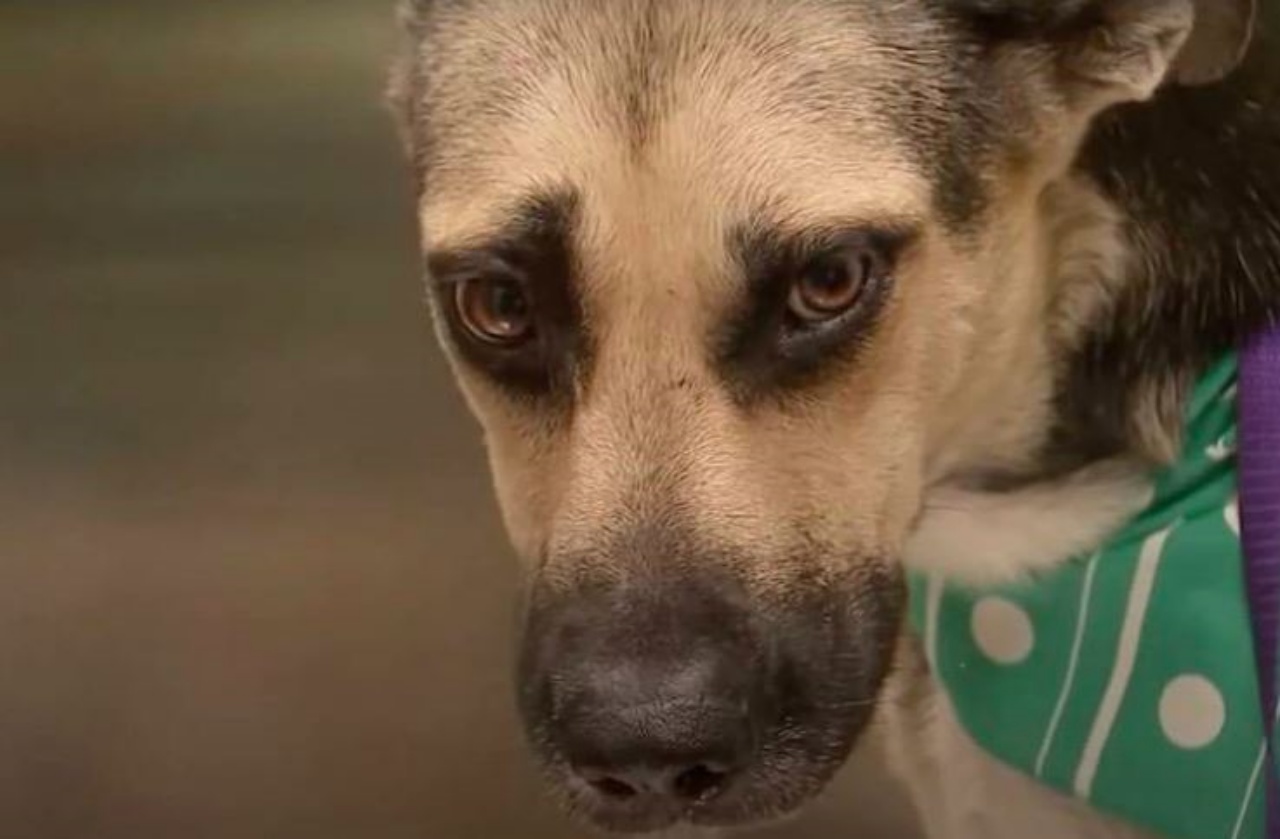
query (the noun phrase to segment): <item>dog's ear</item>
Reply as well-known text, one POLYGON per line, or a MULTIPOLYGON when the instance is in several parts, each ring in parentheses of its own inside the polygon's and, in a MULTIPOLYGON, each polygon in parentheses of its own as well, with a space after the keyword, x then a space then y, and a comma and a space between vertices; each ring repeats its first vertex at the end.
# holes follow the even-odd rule
POLYGON ((386 87, 384 100, 391 112, 397 134, 405 151, 412 156, 417 155, 416 114, 421 93, 421 71, 419 67, 421 42, 427 27, 432 0, 401 0, 397 8, 399 26, 386 87))
POLYGON ((1024 70, 1047 70, 1052 82, 1068 100, 1094 111, 1115 103, 1147 99, 1165 83, 1202 84, 1222 79, 1240 64, 1250 42, 1256 13, 1256 0, 1015 0, 952 0, 983 34, 999 47, 1008 47, 1019 55, 1024 70))
POLYGON ((1241 64, 1252 41, 1258 11, 1257 0, 1196 0, 1193 30, 1174 67, 1173 80, 1181 84, 1194 85, 1213 83, 1224 78, 1241 64))

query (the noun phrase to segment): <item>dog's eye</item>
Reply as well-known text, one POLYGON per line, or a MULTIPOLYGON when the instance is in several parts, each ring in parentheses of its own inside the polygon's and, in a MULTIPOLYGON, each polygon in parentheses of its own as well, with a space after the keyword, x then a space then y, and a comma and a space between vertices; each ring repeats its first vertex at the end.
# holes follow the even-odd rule
POLYGON ((877 257, 871 249, 856 247, 846 250, 821 256, 808 263, 797 275, 789 291, 788 306, 790 314, 801 326, 819 324, 839 317, 858 304, 868 284, 879 269, 877 257))
POLYGON ((523 284, 512 278, 478 278, 458 282, 455 289, 455 304, 461 323, 474 338, 486 344, 509 347, 525 343, 533 337, 535 329, 532 306, 523 284))

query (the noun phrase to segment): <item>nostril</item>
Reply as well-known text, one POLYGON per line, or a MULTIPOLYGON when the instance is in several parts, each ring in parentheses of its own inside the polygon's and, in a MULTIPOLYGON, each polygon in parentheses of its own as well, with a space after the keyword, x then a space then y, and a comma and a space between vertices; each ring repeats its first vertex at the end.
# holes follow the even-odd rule
POLYGON ((701 800, 721 791, 727 780, 727 774, 705 765, 698 765, 683 772, 677 776, 674 782, 674 791, 679 798, 691 801, 701 800))
POLYGON ((614 777, 601 777, 590 781, 590 786, 604 797, 620 801, 632 798, 638 794, 637 789, 630 784, 614 777))
POLYGON ((729 773, 704 762, 681 771, 667 770, 639 769, 634 771, 602 773, 580 773, 586 784, 604 799, 617 803, 625 802, 642 796, 657 796, 684 803, 697 803, 705 801, 721 793, 728 784, 729 773))

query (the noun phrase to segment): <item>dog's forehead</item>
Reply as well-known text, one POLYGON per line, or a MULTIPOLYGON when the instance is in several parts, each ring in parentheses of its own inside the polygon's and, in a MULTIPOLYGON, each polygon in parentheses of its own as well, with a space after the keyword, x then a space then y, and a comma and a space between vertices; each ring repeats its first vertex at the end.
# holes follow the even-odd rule
POLYGON ((930 183, 918 156, 923 112, 944 110, 945 51, 930 44, 942 37, 927 18, 900 14, 890 21, 870 3, 811 0, 682 0, 626 0, 610 4, 553 0, 503 0, 439 10, 423 47, 420 130, 424 179, 422 218, 427 240, 434 247, 450 247, 481 238, 507 223, 514 207, 536 194, 572 192, 595 225, 611 236, 619 229, 668 219, 683 237, 718 236, 763 208, 799 227, 845 220, 917 217, 926 210, 930 183))

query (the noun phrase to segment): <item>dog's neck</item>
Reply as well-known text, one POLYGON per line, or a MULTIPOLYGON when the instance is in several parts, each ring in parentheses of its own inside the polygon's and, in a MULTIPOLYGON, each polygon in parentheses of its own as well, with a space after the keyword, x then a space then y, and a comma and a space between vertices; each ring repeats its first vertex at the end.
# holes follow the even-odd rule
POLYGON ((1021 485, 1046 477, 1045 454, 1057 421, 1054 398, 1074 350, 1097 321, 1109 317, 1111 305, 1131 273, 1137 258, 1126 237, 1123 213, 1087 178, 1069 170, 1047 182, 1027 186, 1024 193, 1005 202, 1005 212, 994 220, 985 261, 998 280, 979 308, 984 313, 982 322, 972 324, 973 338, 962 388, 948 396, 943 408, 934 412, 934 455, 927 467, 927 484, 960 484, 991 489, 1021 485))
POLYGON ((1155 103, 1118 110, 1098 125, 1075 167, 1037 192, 1033 210, 1019 213, 1002 233, 1004 246, 997 263, 1010 271, 1004 290, 1039 289, 1042 295, 1008 294, 1021 309, 1012 320, 1031 326, 984 363, 983 390, 970 397, 929 477, 933 485, 904 554, 907 567, 975 584, 1003 583, 1046 568, 1098 545, 1144 507, 1149 498, 1148 468, 1173 460, 1180 448, 1184 412, 1191 387, 1210 365, 1280 318, 1280 171, 1262 164, 1280 141, 1280 109, 1267 107, 1277 97, 1269 88, 1252 94, 1257 76, 1245 74, 1226 91, 1168 90, 1155 103))

